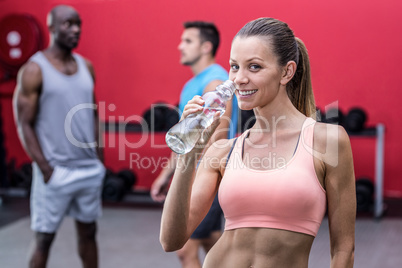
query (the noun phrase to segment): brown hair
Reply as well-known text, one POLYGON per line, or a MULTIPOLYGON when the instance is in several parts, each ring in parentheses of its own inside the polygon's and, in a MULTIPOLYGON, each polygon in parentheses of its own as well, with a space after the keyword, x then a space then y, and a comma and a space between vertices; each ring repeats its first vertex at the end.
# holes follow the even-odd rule
POLYGON ((200 38, 202 42, 208 41, 212 43, 212 56, 215 57, 218 48, 220 43, 220 37, 219 32, 217 28, 214 23, 210 22, 200 21, 188 21, 183 24, 183 25, 185 29, 191 28, 195 28, 199 29, 200 33, 200 38))
POLYGON ((260 18, 246 24, 236 35, 235 37, 250 37, 254 36, 267 38, 273 51, 278 58, 278 63, 280 66, 284 66, 290 61, 296 62, 297 66, 296 72, 292 79, 287 85, 287 93, 294 106, 302 113, 307 116, 315 118, 316 110, 314 97, 311 80, 309 58, 306 47, 300 39, 295 37, 293 32, 286 23, 272 18, 260 18))

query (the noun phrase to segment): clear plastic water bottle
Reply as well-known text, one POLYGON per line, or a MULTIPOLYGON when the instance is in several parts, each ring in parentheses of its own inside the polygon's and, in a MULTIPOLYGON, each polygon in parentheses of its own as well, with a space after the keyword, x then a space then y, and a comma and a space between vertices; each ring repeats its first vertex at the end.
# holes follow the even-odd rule
POLYGON ((206 93, 201 97, 205 102, 203 112, 196 114, 191 114, 171 128, 166 135, 166 142, 172 151, 179 154, 185 154, 192 150, 197 142, 199 140, 204 129, 208 127, 212 124, 214 115, 216 112, 220 111, 220 117, 224 114, 226 106, 226 102, 231 99, 236 89, 234 82, 227 80, 222 84, 217 86, 215 90, 206 93))

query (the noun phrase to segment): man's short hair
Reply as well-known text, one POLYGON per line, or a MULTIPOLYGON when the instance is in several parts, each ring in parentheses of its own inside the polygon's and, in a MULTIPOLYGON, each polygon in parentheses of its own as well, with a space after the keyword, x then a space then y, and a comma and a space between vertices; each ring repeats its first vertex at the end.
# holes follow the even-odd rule
POLYGON ((195 28, 199 29, 200 33, 200 38, 202 42, 208 41, 212 43, 212 56, 215 57, 217 50, 219 46, 220 40, 219 32, 217 28, 214 23, 202 21, 189 21, 184 23, 184 28, 186 29, 191 28, 195 28))

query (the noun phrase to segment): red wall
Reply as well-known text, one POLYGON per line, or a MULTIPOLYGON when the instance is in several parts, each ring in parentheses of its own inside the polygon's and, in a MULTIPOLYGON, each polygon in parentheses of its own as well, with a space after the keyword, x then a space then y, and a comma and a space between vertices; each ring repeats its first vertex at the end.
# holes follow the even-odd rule
MULTIPOLYGON (((386 127, 385 150, 385 196, 402 197, 402 183, 398 160, 402 144, 399 136, 402 131, 398 109, 398 99, 401 95, 399 88, 399 70, 401 59, 402 36, 400 32, 402 25, 402 2, 397 0, 369 1, 331 0, 327 1, 313 0, 285 0, 281 1, 253 0, 249 1, 209 0, 174 0, 170 1, 160 0, 73 0, 67 1, 45 0, 1 0, 0 5, 0 17, 13 12, 27 12, 37 17, 44 27, 47 11, 56 4, 65 3, 74 5, 81 14, 83 21, 82 41, 77 51, 92 60, 97 74, 97 100, 116 105, 115 111, 107 110, 103 119, 126 118, 132 115, 139 115, 154 102, 163 100, 176 105, 183 83, 192 76, 190 70, 180 65, 177 49, 183 21, 200 19, 214 21, 221 31, 222 41, 217 60, 227 69, 231 38, 248 21, 265 15, 286 21, 300 38, 304 40, 310 53, 313 82, 317 105, 322 108, 336 101, 345 113, 353 106, 360 106, 368 112, 368 125, 383 123, 386 127)), ((352 138, 356 175, 374 177, 375 141, 367 138, 352 138)), ((17 157, 21 159, 21 148, 16 137, 12 120, 10 97, 1 101, 4 120, 8 158, 17 157)), ((0 84, 1 92, 12 92, 15 82, 0 84)))

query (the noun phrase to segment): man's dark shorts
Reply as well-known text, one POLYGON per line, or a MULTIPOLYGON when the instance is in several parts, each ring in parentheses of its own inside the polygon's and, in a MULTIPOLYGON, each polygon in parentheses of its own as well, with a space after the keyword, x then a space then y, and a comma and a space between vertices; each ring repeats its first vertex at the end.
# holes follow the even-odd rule
POLYGON ((210 236, 212 232, 221 230, 222 226, 222 215, 223 213, 218 200, 218 195, 216 195, 214 200, 209 211, 203 220, 193 233, 190 238, 193 239, 204 239, 210 237, 210 236))

